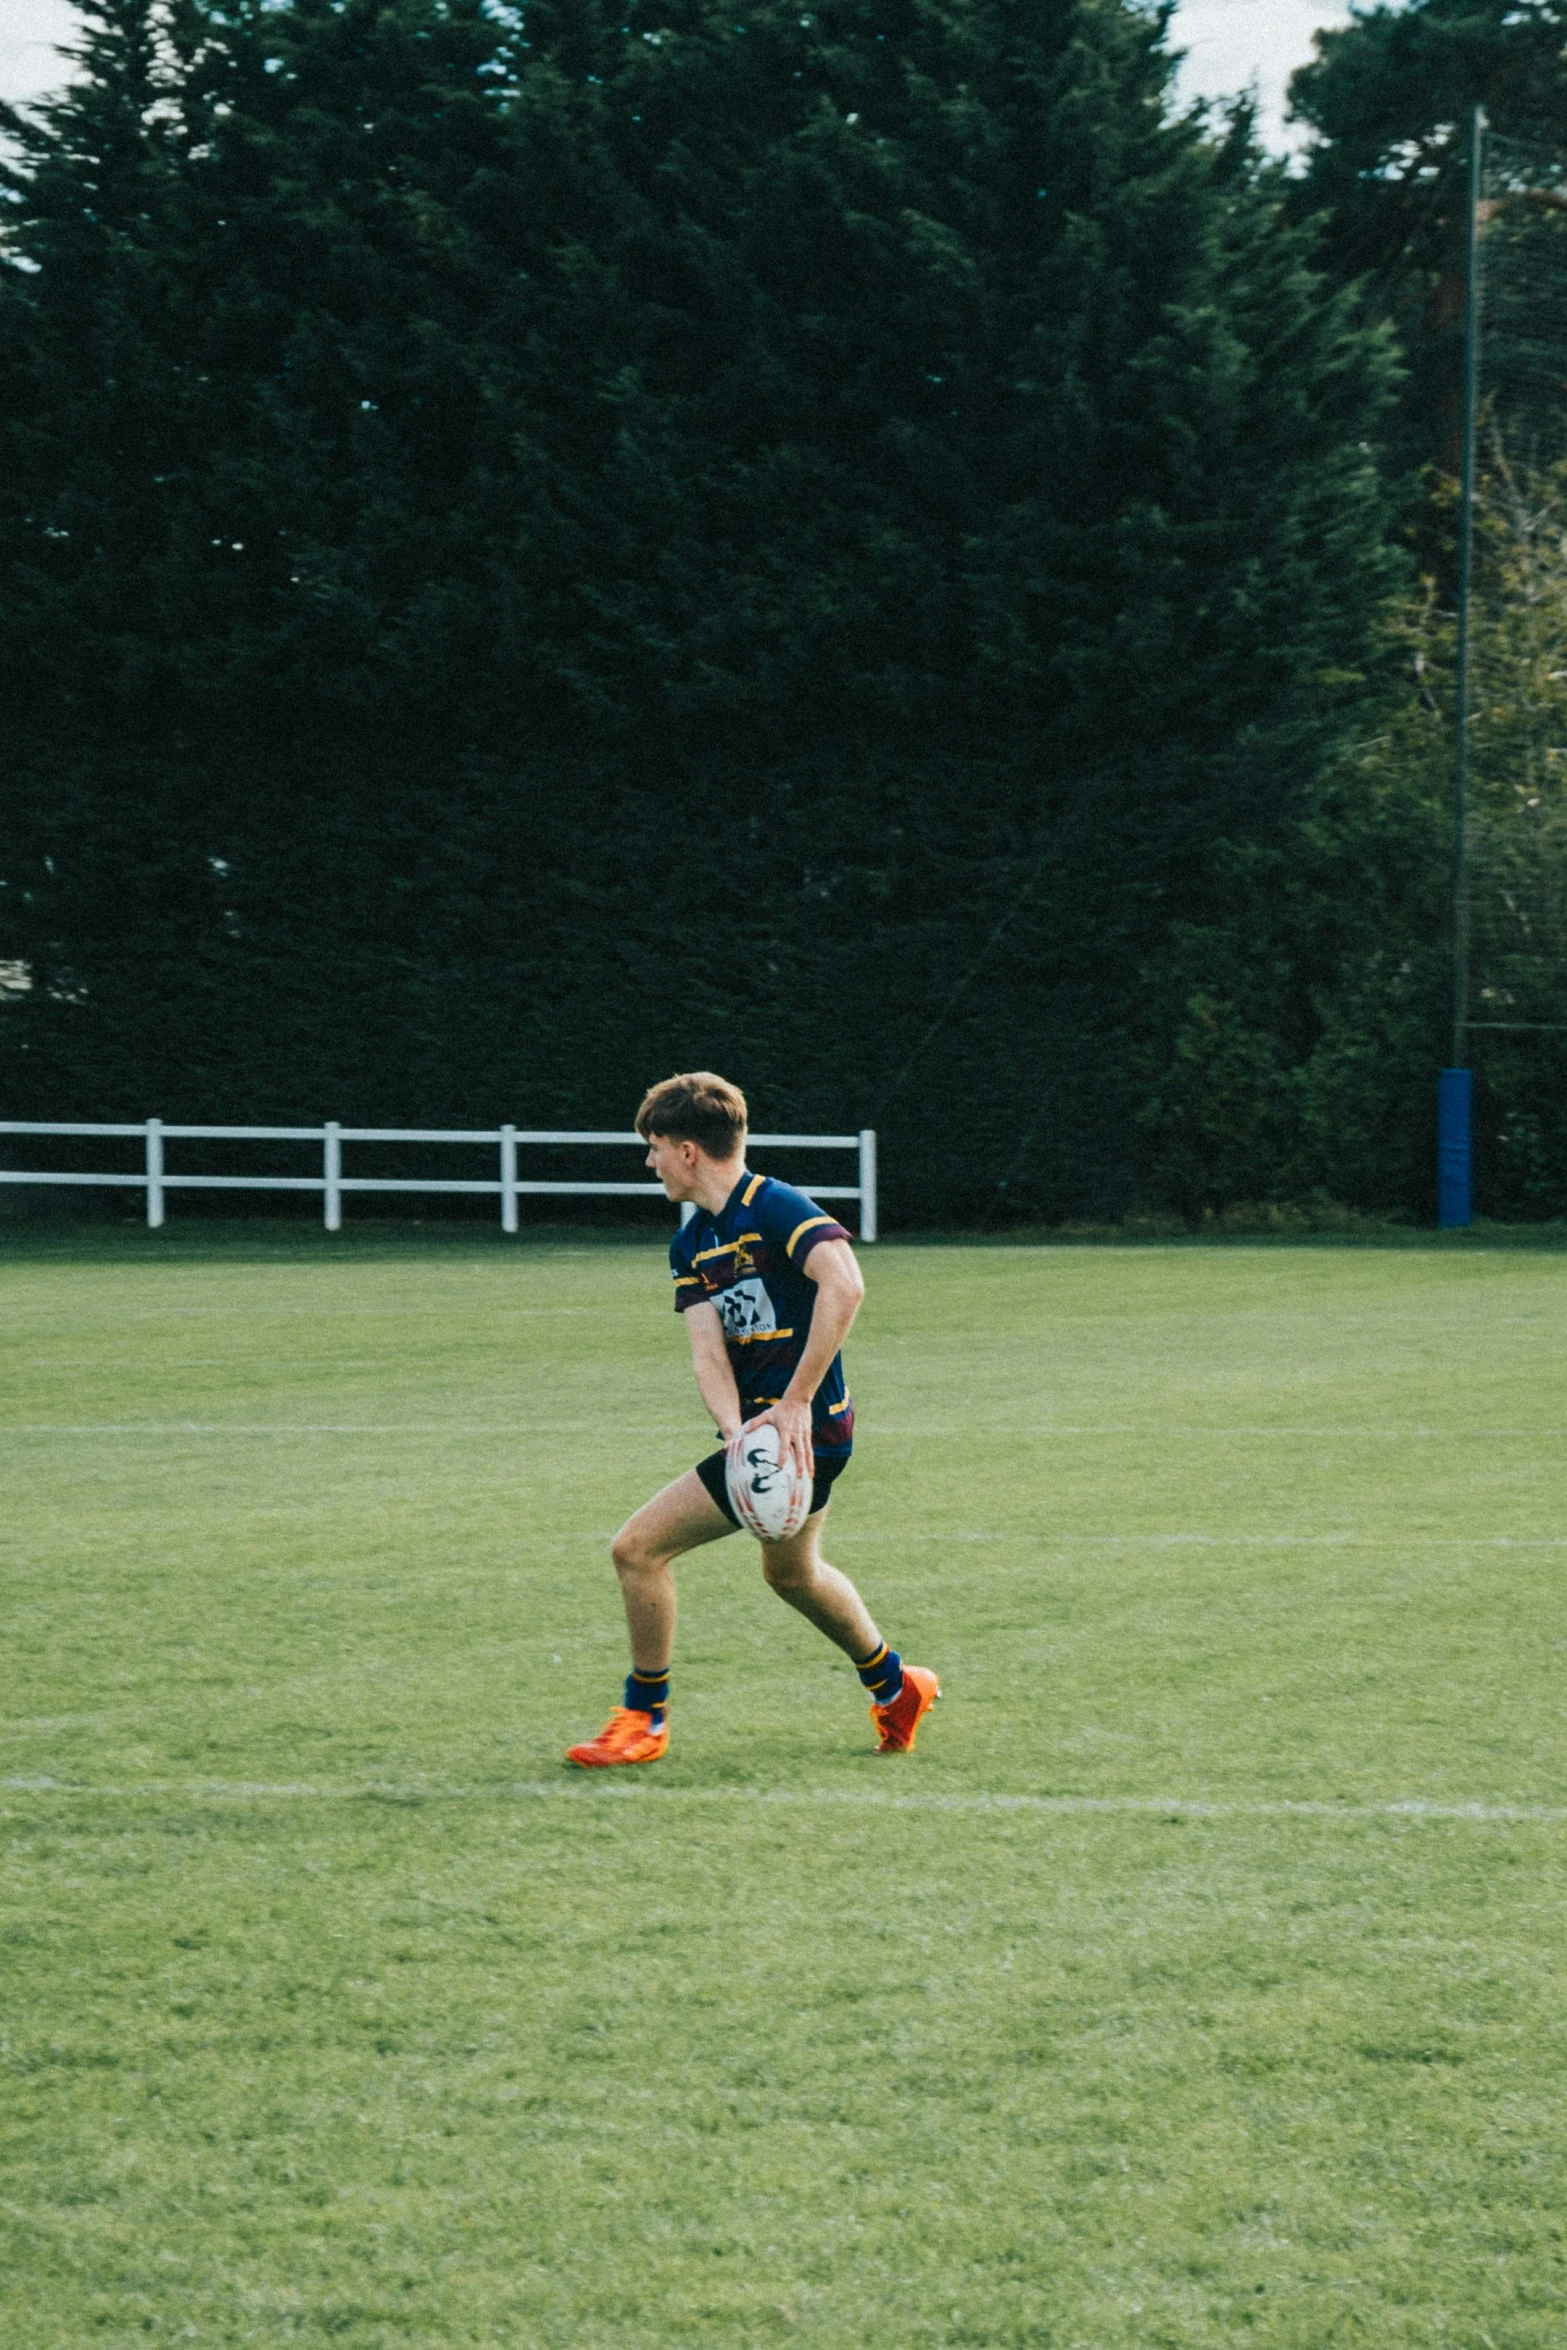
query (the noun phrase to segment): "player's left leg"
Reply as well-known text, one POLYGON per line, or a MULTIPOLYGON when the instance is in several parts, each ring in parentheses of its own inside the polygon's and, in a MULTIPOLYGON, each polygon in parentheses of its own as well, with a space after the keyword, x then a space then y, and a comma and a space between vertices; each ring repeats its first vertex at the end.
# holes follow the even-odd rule
POLYGON ((586 1768, 614 1767, 660 1760, 668 1746, 667 1710, 676 1620, 676 1596, 672 1565, 678 1556, 735 1532, 735 1526, 717 1506, 695 1471, 689 1471, 659 1492, 630 1518, 613 1540, 612 1556, 621 1587, 632 1651, 632 1671, 627 1677, 624 1699, 598 1736, 567 1749, 567 1760, 586 1768))
POLYGON ((764 1579, 779 1596, 801 1613, 849 1656, 870 1699, 881 1752, 912 1749, 919 1721, 941 1694, 937 1676, 924 1667, 906 1666, 882 1638, 853 1582, 821 1556, 821 1537, 828 1510, 826 1504, 810 1516, 798 1534, 784 1541, 761 1544, 764 1579))
POLYGON ((822 1557, 821 1536, 829 1509, 825 1506, 808 1517, 799 1533, 780 1542, 761 1542, 762 1572, 770 1588, 811 1622, 856 1662, 885 1647, 876 1625, 852 1581, 822 1557))

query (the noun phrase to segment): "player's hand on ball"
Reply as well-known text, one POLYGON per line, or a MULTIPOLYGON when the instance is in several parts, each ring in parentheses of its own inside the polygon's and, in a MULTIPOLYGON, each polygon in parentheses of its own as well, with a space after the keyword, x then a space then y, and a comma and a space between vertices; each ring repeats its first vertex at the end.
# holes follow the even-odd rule
POLYGON ((781 1461, 791 1463, 807 1478, 814 1477, 814 1454, 812 1442, 812 1417, 810 1403, 785 1397, 746 1423, 749 1428, 763 1423, 773 1425, 778 1432, 781 1461))

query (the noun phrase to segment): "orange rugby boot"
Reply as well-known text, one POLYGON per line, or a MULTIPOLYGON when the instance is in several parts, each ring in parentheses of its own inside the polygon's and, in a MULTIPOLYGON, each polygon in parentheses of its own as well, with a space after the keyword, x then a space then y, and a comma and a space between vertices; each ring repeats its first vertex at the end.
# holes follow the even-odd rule
POLYGON ((566 1749, 566 1760, 583 1768, 609 1767, 654 1762, 665 1754, 669 1736, 667 1718, 663 1726, 654 1728, 652 1714, 618 1706, 596 1738, 566 1749))
POLYGON ((879 1753, 887 1753, 913 1750, 919 1723, 941 1695, 939 1680, 934 1672, 922 1667, 904 1665, 900 1693, 886 1705, 872 1704, 869 1713, 879 1732, 879 1753))

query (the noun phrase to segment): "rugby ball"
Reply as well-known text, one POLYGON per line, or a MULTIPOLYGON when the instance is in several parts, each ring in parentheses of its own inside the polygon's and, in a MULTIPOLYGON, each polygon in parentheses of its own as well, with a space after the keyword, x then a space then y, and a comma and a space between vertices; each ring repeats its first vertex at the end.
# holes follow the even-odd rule
POLYGON ((768 1423, 740 1431, 725 1448, 725 1481, 730 1502, 741 1525, 761 1541, 781 1541, 799 1532, 810 1514, 814 1480, 781 1461, 777 1427, 768 1423))

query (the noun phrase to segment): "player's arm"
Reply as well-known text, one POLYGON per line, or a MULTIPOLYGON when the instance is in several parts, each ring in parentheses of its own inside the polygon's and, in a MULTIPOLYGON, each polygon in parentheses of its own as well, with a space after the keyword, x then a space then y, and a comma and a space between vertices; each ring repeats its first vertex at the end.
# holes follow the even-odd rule
POLYGON ((758 1418, 772 1422, 778 1429, 782 1455, 793 1458, 806 1474, 813 1474, 812 1401, 852 1325, 865 1294, 863 1277, 848 1240, 823 1240, 804 1261, 803 1273, 818 1286, 810 1334, 801 1358, 781 1400, 758 1418))
POLYGON ((690 1339, 696 1380, 702 1399, 726 1443, 742 1427, 742 1414, 738 1389, 726 1348, 722 1325, 716 1308, 706 1300, 687 1309, 683 1316, 690 1339))

